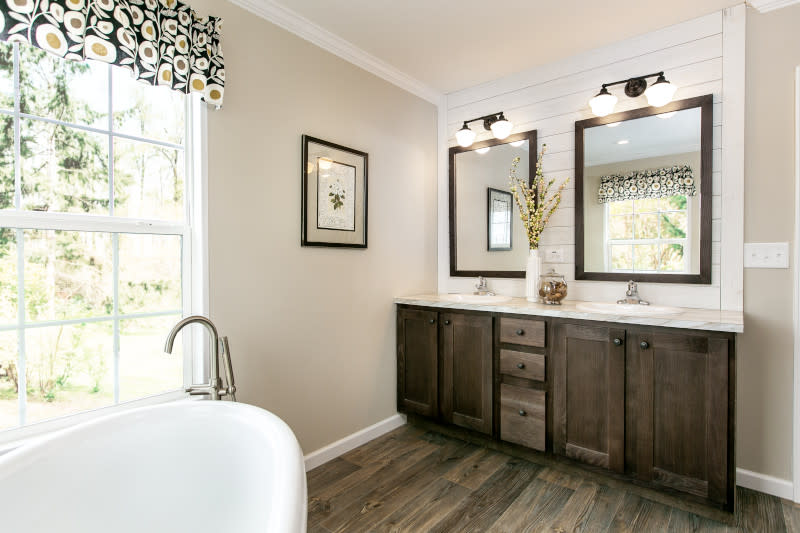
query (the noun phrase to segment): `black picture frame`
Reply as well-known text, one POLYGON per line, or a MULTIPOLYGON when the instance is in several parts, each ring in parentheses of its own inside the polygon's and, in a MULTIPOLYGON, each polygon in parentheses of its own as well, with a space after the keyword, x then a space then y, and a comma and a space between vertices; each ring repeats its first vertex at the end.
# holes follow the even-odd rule
MULTIPOLYGON (((302 155, 301 160, 301 247, 316 247, 367 248, 368 228, 368 153, 304 134, 301 138, 302 155), (346 195, 344 202, 352 202, 353 222, 352 227, 337 228, 320 225, 320 197, 323 193, 320 187, 320 160, 326 161, 330 165, 348 172, 353 168, 355 180, 351 194, 346 195)), ((347 211, 351 208, 337 199, 335 210, 342 206, 347 211)))
POLYGON ((575 122, 575 276, 575 280, 610 281, 628 281, 658 283, 699 284, 712 284, 712 206, 713 94, 696 97, 675 101, 658 108, 650 107, 640 108, 608 115, 604 117, 596 117, 575 122), (584 134, 586 129, 599 126, 693 108, 701 108, 701 150, 700 215, 700 266, 698 274, 673 274, 593 272, 585 270, 585 239, 583 206, 584 198, 584 134))
POLYGON ((490 187, 487 187, 487 251, 511 251, 513 244, 513 230, 514 208, 513 195, 508 191, 503 190, 490 187), (507 198, 508 210, 509 217, 508 224, 509 237, 508 246, 492 246, 492 222, 494 211, 494 205, 493 198, 497 196, 502 196, 507 198))

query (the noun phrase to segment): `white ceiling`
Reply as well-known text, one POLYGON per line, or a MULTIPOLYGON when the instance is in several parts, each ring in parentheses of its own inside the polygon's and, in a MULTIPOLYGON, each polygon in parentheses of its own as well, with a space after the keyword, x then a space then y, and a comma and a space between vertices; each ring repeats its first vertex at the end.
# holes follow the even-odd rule
POLYGON ((474 0, 279 0, 280 4, 376 57, 409 76, 441 92, 449 93, 567 57, 591 49, 652 31, 741 3, 742 0, 474 0))
POLYGON ((617 126, 602 125, 584 130, 585 167, 661 156, 701 151, 701 108, 692 108, 672 113, 667 113, 616 123, 617 126), (629 141, 620 145, 619 141, 629 141))

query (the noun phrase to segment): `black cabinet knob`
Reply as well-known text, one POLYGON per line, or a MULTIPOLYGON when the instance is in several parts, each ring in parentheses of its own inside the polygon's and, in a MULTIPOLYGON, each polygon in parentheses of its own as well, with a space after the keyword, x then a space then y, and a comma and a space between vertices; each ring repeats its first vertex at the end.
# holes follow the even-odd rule
POLYGON ((434 324, 435 323, 435 319, 430 319, 429 322, 430 324, 434 324))
POLYGON ((524 335, 524 331, 523 329, 519 329, 517 330, 516 331, 516 335, 520 336, 524 335))
POLYGON ((640 347, 643 349, 648 349, 650 345, 649 344, 647 341, 643 341, 640 343, 640 347))
POLYGON ((526 416, 527 414, 525 410, 519 410, 519 415, 522 416, 526 416))
POLYGON ((525 368, 525 364, 520 362, 520 363, 517 364, 517 368, 519 369, 523 369, 525 368))
POLYGON ((623 342, 622 343, 622 339, 618 338, 615 338, 613 341, 614 345, 619 346, 621 346, 623 342))
POLYGON ((450 320, 445 320, 444 323, 445 325, 449 325, 450 324, 450 320))

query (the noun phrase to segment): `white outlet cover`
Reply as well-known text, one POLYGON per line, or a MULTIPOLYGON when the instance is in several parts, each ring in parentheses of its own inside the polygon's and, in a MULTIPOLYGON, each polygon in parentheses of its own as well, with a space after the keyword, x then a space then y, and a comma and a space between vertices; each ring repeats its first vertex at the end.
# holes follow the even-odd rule
POLYGON ((544 262, 559 263, 563 262, 564 258, 563 248, 555 248, 548 251, 544 258, 544 262))
POLYGON ((789 242, 780 242, 778 243, 744 243, 744 268, 789 269, 789 242))

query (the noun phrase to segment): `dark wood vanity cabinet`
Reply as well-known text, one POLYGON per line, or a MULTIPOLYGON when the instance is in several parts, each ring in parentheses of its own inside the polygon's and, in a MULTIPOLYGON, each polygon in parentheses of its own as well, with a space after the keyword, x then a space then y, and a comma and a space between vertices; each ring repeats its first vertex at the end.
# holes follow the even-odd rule
POLYGON ((629 471, 642 480, 692 494, 720 504, 733 501, 734 492, 733 417, 733 340, 724 336, 683 333, 674 334, 643 329, 630 336, 627 371, 628 389, 626 423, 629 432, 628 461, 629 471))
POLYGON ((618 472, 624 472, 625 432, 625 345, 626 331, 622 329, 571 323, 555 323, 552 352, 553 376, 553 449, 555 453, 618 472))
POLYGON ((397 316, 398 393, 398 409, 403 412, 413 413, 434 418, 438 414, 438 313, 434 311, 407 309, 399 309, 397 316))
POLYGON ((399 306, 398 311, 398 410, 491 435, 494 439, 561 456, 610 471, 657 489, 688 496, 705 504, 730 511, 734 509, 735 475, 734 432, 735 334, 568 319, 518 316, 483 312, 438 312, 424 308, 399 306))
POLYGON ((400 308, 397 317, 398 389, 398 409, 402 412, 413 413, 491 435, 492 427, 492 316, 476 314, 448 313, 400 308))

